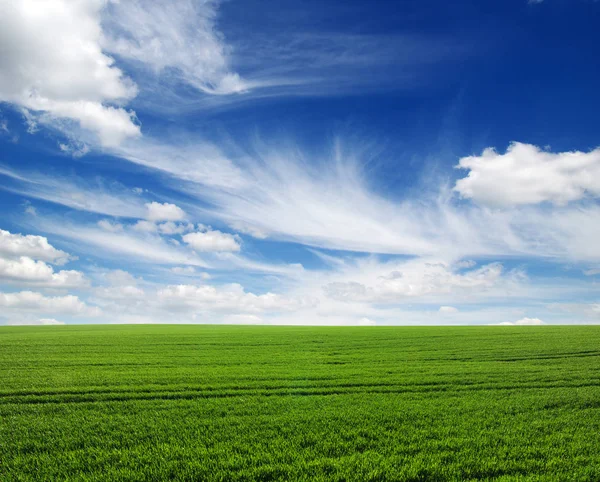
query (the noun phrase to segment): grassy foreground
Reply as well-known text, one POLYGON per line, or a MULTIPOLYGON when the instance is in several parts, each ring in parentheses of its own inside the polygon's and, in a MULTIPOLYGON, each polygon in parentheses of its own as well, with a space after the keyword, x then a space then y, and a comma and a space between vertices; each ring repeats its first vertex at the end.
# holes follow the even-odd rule
POLYGON ((366 328, 168 326, 0 327, 0 480, 108 480, 112 481, 163 480, 385 480, 404 481, 471 480, 600 481, 600 327, 366 328))

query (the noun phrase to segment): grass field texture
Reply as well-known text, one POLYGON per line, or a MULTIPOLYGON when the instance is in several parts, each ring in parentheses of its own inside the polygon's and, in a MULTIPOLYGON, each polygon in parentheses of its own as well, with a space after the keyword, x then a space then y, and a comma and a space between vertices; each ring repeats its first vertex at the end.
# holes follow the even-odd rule
POLYGON ((136 326, 0 327, 0 480, 102 480, 119 481, 208 480, 241 481, 248 480, 417 481, 467 480, 600 481, 600 327, 565 327, 355 328, 195 326, 136 326))

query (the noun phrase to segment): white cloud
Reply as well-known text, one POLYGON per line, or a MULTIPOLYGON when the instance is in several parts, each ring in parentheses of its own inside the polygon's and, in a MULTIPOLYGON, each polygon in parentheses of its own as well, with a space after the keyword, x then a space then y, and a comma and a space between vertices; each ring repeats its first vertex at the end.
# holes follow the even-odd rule
POLYGON ((117 286, 136 285, 137 281, 135 277, 128 272, 123 270, 117 269, 108 272, 104 274, 104 279, 109 282, 109 284, 113 286, 117 286))
POLYGON ((105 0, 82 0, 77 2, 66 0, 0 0, 0 7, 3 13, 0 17, 0 44, 12 46, 1 51, 0 58, 0 100, 12 103, 29 110, 28 115, 32 117, 32 122, 52 122, 56 119, 69 119, 77 122, 84 128, 95 132, 104 146, 116 146, 126 138, 140 136, 140 129, 135 120, 135 113, 124 110, 119 104, 132 98, 138 93, 135 84, 113 65, 113 59, 104 54, 101 49, 102 31, 100 23, 102 9, 106 4, 105 0), (41 116, 34 115, 31 111, 42 112, 41 116))
POLYGON ((577 303, 570 302, 566 303, 552 303, 548 305, 548 308, 553 311, 567 313, 570 320, 576 319, 581 319, 582 316, 588 319, 592 319, 595 321, 600 320, 600 303, 577 303))
MULTIPOLYGON (((96 257, 122 261, 125 255, 128 262, 141 262, 175 266, 179 265, 192 266, 208 269, 231 270, 292 276, 303 270, 299 264, 277 264, 255 261, 228 251, 214 251, 217 249, 234 248, 228 240, 219 238, 212 246, 213 251, 204 253, 202 257, 190 246, 180 243, 175 239, 164 236, 157 232, 145 232, 130 228, 125 224, 123 232, 113 232, 102 229, 95 224, 73 224, 57 218, 39 216, 36 220, 36 227, 43 232, 51 233, 76 243, 80 252, 96 257)), ((209 244, 205 244, 207 250, 209 244)))
POLYGON ((246 224, 239 222, 233 222, 230 224, 230 228, 241 233, 246 234, 258 239, 266 239, 269 234, 256 227, 246 224))
POLYGON ((65 322, 57 320, 53 318, 28 319, 28 318, 18 318, 9 321, 7 325, 18 326, 40 326, 65 325, 65 322))
POLYGON ((30 110, 43 112, 35 118, 39 122, 61 128, 67 135, 71 132, 76 132, 67 124, 57 122, 56 118, 65 118, 77 121, 82 128, 96 133, 102 146, 107 147, 116 147, 128 138, 138 137, 142 134, 134 111, 125 111, 123 108, 103 105, 97 102, 83 101, 57 101, 36 97, 30 97, 26 105, 30 110))
POLYGON ((498 323, 498 325, 511 326, 525 326, 540 325, 544 325, 545 323, 541 320, 537 318, 528 318, 526 317, 514 322, 504 322, 498 323))
POLYGON ((377 323, 373 320, 370 319, 366 317, 364 317, 359 320, 358 325, 363 326, 376 326, 377 323))
POLYGON ((20 258, 22 256, 28 257, 56 264, 63 264, 69 260, 69 254, 55 248, 49 244, 47 238, 42 236, 14 234, 4 230, 0 229, 0 256, 20 258))
POLYGON ((62 270, 57 272, 47 263, 62 264, 69 260, 68 254, 55 248, 48 243, 47 238, 40 236, 14 234, 0 229, 0 281, 11 284, 53 288, 82 288, 88 286, 89 282, 81 272, 73 270, 62 270))
POLYGON ((563 207, 543 208, 528 207, 515 210, 510 214, 513 226, 525 245, 530 256, 551 257, 564 260, 596 263, 600 261, 600 216, 600 205, 592 202, 563 207))
MULTIPOLYGON (((250 227, 254 233, 279 239, 298 241, 312 246, 366 251, 426 253, 437 250, 434 244, 436 235, 430 232, 434 225, 439 229, 449 220, 431 219, 430 213, 421 213, 408 203, 394 203, 369 190, 359 168, 355 153, 343 153, 336 143, 331 161, 319 163, 319 168, 310 168, 315 162, 305 158, 298 149, 272 151, 258 145, 256 159, 244 159, 245 170, 239 180, 225 185, 205 185, 201 179, 195 180, 203 186, 185 185, 187 193, 208 201, 216 207, 212 214, 231 226, 250 227)), ((457 246, 469 243, 467 239, 452 243, 448 242, 448 236, 467 237, 463 229, 455 232, 446 232, 445 244, 457 246)), ((231 177, 237 180, 239 168, 233 167, 231 177)), ((171 164, 174 174, 178 175, 179 167, 171 164)))
MULTIPOLYGON (((246 83, 253 91, 247 96, 257 98, 278 95, 336 95, 367 91, 376 88, 380 91, 390 89, 410 89, 432 80, 434 69, 473 53, 473 47, 458 36, 449 37, 420 35, 403 32, 390 33, 346 32, 332 30, 322 31, 319 27, 319 13, 312 8, 310 15, 299 15, 295 7, 290 11, 281 1, 276 11, 269 15, 267 20, 260 15, 249 21, 258 27, 245 29, 242 35, 230 39, 235 49, 235 65, 243 72, 246 83)), ((327 11, 333 17, 345 14, 337 10, 345 7, 329 4, 327 11)), ((216 103, 212 97, 205 105, 210 106, 216 103)), ((221 104, 231 99, 218 98, 221 104)))
POLYGON ((129 142, 113 150, 114 154, 131 162, 161 171, 177 179, 177 188, 182 189, 181 180, 196 182, 208 186, 229 189, 244 186, 250 187, 242 169, 233 162, 214 144, 207 142, 194 142, 187 140, 168 141, 147 136, 142 140, 129 142))
MULTIPOLYGON (((423 189, 417 199, 392 199, 373 188, 363 168, 374 154, 369 146, 360 144, 343 146, 341 141, 334 142, 331 151, 324 150, 326 158, 310 158, 300 147, 270 148, 257 141, 236 161, 221 162, 217 174, 191 175, 190 171, 197 161, 184 147, 178 158, 174 153, 159 164, 142 162, 165 171, 178 180, 171 185, 215 208, 202 208, 202 213, 231 226, 275 240, 291 241, 321 248, 424 256, 490 256, 523 251, 527 248, 513 231, 510 216, 503 213, 491 213, 475 206, 457 207, 453 202, 452 192, 434 184, 432 189, 423 189)), ((151 159, 150 151, 135 158, 151 159)))
POLYGON ((65 322, 57 320, 53 318, 42 318, 38 320, 41 325, 63 325, 66 323, 65 322))
POLYGON ((135 304, 137 305, 147 303, 146 297, 146 292, 141 288, 131 285, 122 285, 118 286, 100 287, 94 289, 94 299, 96 303, 102 306, 108 299, 112 302, 117 301, 121 304, 128 305, 135 304))
POLYGON ((304 299, 295 299, 272 293, 268 293, 261 295, 246 292, 240 284, 231 284, 219 287, 208 285, 177 285, 165 287, 157 292, 157 298, 162 308, 172 312, 195 310, 209 310, 246 313, 290 311, 294 311, 312 305, 312 301, 304 299))
POLYGON ((170 271, 176 274, 183 275, 195 275, 197 272, 195 268, 191 266, 188 266, 184 267, 174 267, 170 269, 170 271))
POLYGON ((240 244, 236 236, 218 231, 209 230, 202 232, 189 233, 183 236, 183 240, 195 250, 201 252, 239 252, 241 248, 240 244))
POLYGON ((167 173, 166 181, 170 187, 213 207, 198 209, 197 214, 259 237, 293 242, 319 248, 422 256, 450 260, 478 257, 494 258, 507 255, 545 257, 594 262, 600 260, 600 245, 597 241, 600 222, 600 209, 591 203, 573 203, 562 207, 545 204, 518 206, 501 210, 458 201, 453 192, 436 178, 428 179, 416 197, 393 198, 374 188, 364 170, 374 155, 368 143, 343 143, 339 139, 323 157, 311 157, 300 146, 282 147, 282 142, 269 146, 257 141, 248 146, 234 146, 235 157, 231 159, 214 146, 202 144, 161 145, 153 141, 146 147, 121 148, 120 154, 129 160, 167 173))
POLYGON ((89 316, 95 316, 100 313, 98 308, 89 306, 80 300, 77 296, 69 295, 65 296, 47 297, 40 293, 29 291, 23 291, 14 293, 4 293, 0 292, 0 307, 11 312, 24 313, 59 314, 89 316))
POLYGON ((192 231, 195 229, 194 225, 190 223, 175 223, 170 221, 157 225, 158 230, 163 234, 168 235, 181 234, 192 231))
POLYGON ((438 311, 443 314, 454 314, 459 312, 459 311, 456 307, 450 306, 441 306, 438 311))
POLYGON ((185 284, 164 286, 159 284, 150 284, 142 281, 143 287, 130 284, 96 287, 93 292, 92 301, 104 311, 106 319, 112 322, 129 322, 133 320, 138 322, 189 323, 244 323, 261 322, 283 313, 289 313, 314 307, 316 302, 306 297, 294 297, 276 294, 270 292, 259 295, 248 292, 239 284, 231 284, 218 286, 185 284))
POLYGON ((104 181, 97 177, 91 182, 89 180, 74 176, 66 177, 54 176, 28 171, 19 171, 0 166, 0 177, 3 189, 31 198, 35 198, 69 207, 77 210, 91 212, 110 216, 142 218, 147 210, 139 196, 133 195, 129 189, 117 183, 104 181))
POLYGON ((185 218, 186 215, 184 211, 175 204, 152 202, 145 204, 147 210, 146 219, 150 221, 179 221, 185 218))
POLYGON ((102 220, 101 220, 97 223, 99 227, 107 231, 112 232, 119 232, 123 231, 124 228, 122 224, 113 222, 113 221, 105 219, 104 219, 102 220))
POLYGON ((27 205, 24 210, 25 213, 32 216, 36 216, 37 215, 37 211, 35 207, 31 205, 27 205))
POLYGON ((75 159, 83 156, 90 152, 90 147, 86 144, 82 142, 78 141, 74 139, 70 139, 69 142, 61 143, 57 144, 62 152, 72 155, 75 159))
POLYGON ((484 293, 500 283, 503 269, 499 263, 489 264, 478 269, 459 274, 450 267, 443 263, 410 262, 398 267, 402 270, 396 270, 379 276, 375 284, 369 286, 356 281, 332 282, 323 287, 326 295, 339 301, 381 303, 396 303, 408 298, 420 298, 438 295, 484 293))
POLYGON ((207 267, 207 263, 191 250, 174 245, 157 234, 127 230, 120 232, 112 232, 104 230, 95 225, 75 225, 59 222, 54 218, 39 219, 39 227, 46 231, 69 239, 78 243, 79 249, 92 255, 122 260, 124 255, 130 262, 134 260, 158 264, 187 265, 207 267))
POLYGON ((481 156, 471 156, 460 159, 458 168, 470 170, 468 176, 456 182, 455 190, 464 197, 472 199, 478 203, 491 206, 502 207, 550 202, 559 205, 564 205, 572 201, 580 200, 586 196, 600 197, 600 148, 589 152, 580 151, 556 153, 545 151, 533 145, 518 143, 512 143, 504 154, 500 154, 491 148, 486 149, 481 156))
POLYGON ((136 221, 138 222, 131 227, 134 231, 150 233, 155 233, 158 231, 158 227, 156 223, 144 220, 143 220, 136 221))
POLYGON ((62 270, 55 273, 52 267, 42 261, 36 261, 28 257, 23 256, 17 259, 6 259, 0 258, 0 281, 54 288, 83 288, 88 286, 89 282, 81 272, 73 270, 62 270))
POLYGON ((264 324, 264 320, 260 317, 255 315, 243 314, 235 314, 224 317, 223 324, 234 324, 251 325, 264 324))
POLYGON ((219 1, 174 0, 169 2, 154 0, 129 0, 109 4, 105 18, 107 29, 103 44, 107 50, 116 54, 121 58, 135 61, 156 74, 161 74, 163 78, 175 77, 181 79, 205 93, 221 95, 243 92, 249 87, 236 73, 231 71, 228 64, 229 49, 223 41, 222 35, 215 30, 215 20, 219 1))
POLYGON ((141 278, 137 278, 127 271, 118 269, 102 273, 101 279, 104 285, 94 287, 92 291, 92 295, 90 299, 106 313, 107 321, 113 322, 118 316, 124 313, 136 312, 145 313, 152 302, 152 297, 147 294, 143 286, 148 284, 141 278))

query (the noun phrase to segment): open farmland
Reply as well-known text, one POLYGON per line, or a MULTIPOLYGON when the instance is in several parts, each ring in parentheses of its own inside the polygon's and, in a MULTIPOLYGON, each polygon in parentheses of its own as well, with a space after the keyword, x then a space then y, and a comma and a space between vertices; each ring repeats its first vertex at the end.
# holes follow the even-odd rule
POLYGON ((355 328, 195 326, 138 326, 0 327, 0 480, 228 480, 473 480, 600 481, 600 327, 565 327, 355 328))

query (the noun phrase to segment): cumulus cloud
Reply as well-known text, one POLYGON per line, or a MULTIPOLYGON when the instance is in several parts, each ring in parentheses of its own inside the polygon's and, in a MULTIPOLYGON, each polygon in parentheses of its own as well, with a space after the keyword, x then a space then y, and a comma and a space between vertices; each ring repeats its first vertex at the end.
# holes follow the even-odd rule
POLYGON ((12 46, 0 52, 0 100, 28 109, 33 122, 51 122, 55 119, 68 119, 78 122, 82 128, 91 130, 97 134, 101 143, 106 146, 116 146, 126 138, 140 136, 140 129, 133 112, 124 110, 119 104, 131 99, 137 94, 137 86, 114 65, 114 60, 102 51, 101 11, 106 4, 106 0, 84 0, 75 2, 67 0, 0 0, 0 6, 3 13, 0 19, 0 44, 12 46), (36 117, 34 112, 43 114, 36 117))
POLYGON ((41 236, 14 234, 4 230, 0 230, 0 281, 15 284, 54 288, 78 288, 85 287, 90 283, 81 272, 73 270, 63 270, 55 272, 53 267, 46 263, 63 264, 69 260, 68 254, 55 248, 49 244, 47 238, 41 236))
POLYGON ((147 210, 146 219, 153 222, 160 221, 179 221, 185 218, 186 214, 181 208, 174 204, 166 203, 153 202, 145 204, 147 210))
POLYGON ((0 229, 0 256, 18 258, 23 256, 57 264, 65 264, 69 259, 69 254, 55 248, 49 244, 47 238, 42 236, 31 235, 13 234, 8 231, 0 229))
POLYGON ((455 189, 462 197, 472 199, 478 203, 496 207, 502 207, 550 202, 559 205, 564 205, 572 201, 580 200, 586 196, 595 197, 600 196, 600 148, 587 152, 580 151, 556 153, 545 151, 533 145, 516 142, 510 145, 505 154, 500 154, 493 148, 485 149, 481 156, 470 156, 459 160, 458 168, 469 170, 468 176, 456 182, 455 189))
POLYGON ((183 240, 195 250, 201 252, 239 252, 241 247, 237 236, 215 230, 209 229, 205 231, 190 233, 183 236, 183 240))
POLYGON ((49 297, 37 292, 27 291, 12 293, 4 293, 0 292, 0 307, 7 311, 21 313, 60 314, 70 315, 97 316, 100 312, 98 308, 89 306, 77 297, 73 295, 49 297))
POLYGON ((62 270, 58 272, 54 272, 53 268, 44 262, 34 260, 28 257, 23 256, 17 259, 4 259, 0 258, 0 280, 3 281, 42 287, 59 288, 82 288, 87 286, 89 282, 81 272, 73 270, 62 270))
POLYGON ((118 269, 102 273, 100 278, 102 285, 94 287, 91 291, 90 300, 96 305, 100 307, 106 315, 107 321, 113 322, 123 313, 133 313, 142 315, 143 313, 147 312, 152 301, 152 296, 145 291, 144 287, 147 283, 141 278, 137 278, 127 271, 118 269))

